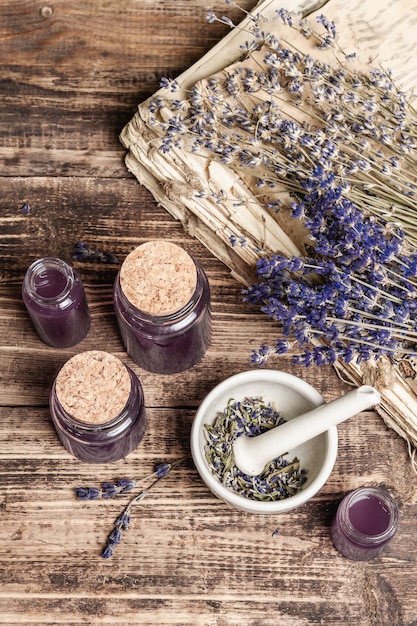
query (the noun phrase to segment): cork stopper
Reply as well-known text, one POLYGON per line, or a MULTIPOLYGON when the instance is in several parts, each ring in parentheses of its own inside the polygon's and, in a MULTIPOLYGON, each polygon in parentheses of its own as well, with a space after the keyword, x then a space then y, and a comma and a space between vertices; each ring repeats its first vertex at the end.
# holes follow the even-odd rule
POLYGON ((103 351, 88 351, 79 354, 68 360, 58 373, 55 384, 58 401, 69 414, 78 421, 90 424, 103 424, 112 420, 122 412, 128 400, 131 389, 131 381, 128 370, 122 362, 115 356, 103 351))
POLYGON ((133 250, 125 259, 120 270, 120 282, 122 291, 131 304, 145 313, 155 316, 163 316, 175 313, 184 307, 191 299, 196 288, 197 280, 197 271, 194 262, 187 252, 175 244, 165 241, 158 240, 145 243, 133 250))

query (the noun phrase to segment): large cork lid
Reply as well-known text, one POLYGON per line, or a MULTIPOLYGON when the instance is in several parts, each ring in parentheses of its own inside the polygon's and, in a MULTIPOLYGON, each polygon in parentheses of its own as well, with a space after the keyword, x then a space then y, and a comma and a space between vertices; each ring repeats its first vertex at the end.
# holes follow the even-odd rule
POLYGON ((120 270, 120 282, 122 291, 131 304, 145 313, 155 316, 163 316, 172 314, 178 311, 188 304, 195 291, 197 282, 197 271, 194 261, 186 251, 176 244, 161 240, 156 240, 145 243, 133 250, 125 259, 120 270))
POLYGON ((55 384, 57 399, 67 413, 80 422, 91 424, 103 424, 112 420, 122 412, 129 398, 131 389, 131 381, 129 373, 125 365, 114 355, 101 351, 88 351, 76 355, 67 361, 58 373, 55 384))

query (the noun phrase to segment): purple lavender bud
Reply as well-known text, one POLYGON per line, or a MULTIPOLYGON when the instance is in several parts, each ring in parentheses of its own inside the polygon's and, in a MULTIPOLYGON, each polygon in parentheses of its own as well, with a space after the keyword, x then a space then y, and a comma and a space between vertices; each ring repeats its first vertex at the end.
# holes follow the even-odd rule
POLYGON ((88 490, 85 488, 75 488, 75 493, 77 497, 81 500, 84 500, 89 499, 88 494, 88 490))
POLYGON ((119 492, 118 486, 112 483, 102 483, 102 497, 105 498, 111 498, 117 495, 119 492))
POLYGON ((112 546, 113 547, 119 543, 120 543, 122 537, 122 533, 120 529, 119 528, 115 528, 109 535, 107 540, 107 544, 112 546))
POLYGON ((75 488, 75 492, 77 496, 80 500, 93 500, 98 498, 101 496, 101 492, 99 489, 92 487, 87 487, 85 488, 75 488))
POLYGON ((118 262, 116 256, 111 253, 106 251, 102 252, 91 249, 88 245, 83 242, 77 242, 74 247, 73 252, 73 258, 79 261, 97 261, 103 263, 115 264, 118 262))
POLYGON ((166 77, 162 77, 160 81, 160 87, 166 89, 170 90, 173 93, 177 91, 179 87, 178 82, 174 79, 170 79, 166 77))
POLYGON ((111 557, 113 552, 113 548, 109 545, 106 545, 101 555, 102 557, 106 559, 111 557))
POLYGON ((137 484, 136 481, 129 479, 120 479, 117 484, 119 489, 119 493, 122 494, 130 491, 135 488, 137 484))
POLYGON ((283 354, 287 352, 290 348, 290 344, 288 341, 284 340, 278 339, 275 346, 275 350, 277 354, 283 354))
POLYGON ((75 245, 73 252, 73 258, 80 261, 83 261, 87 259, 91 258, 91 249, 83 242, 77 242, 75 245))
POLYGON ((130 516, 129 512, 125 511, 116 519, 115 524, 116 528, 123 530, 127 530, 128 527, 130 522, 130 516))
POLYGON ((118 260, 116 256, 112 253, 107 251, 105 251, 101 254, 100 258, 100 262, 102 263, 113 264, 117 264, 118 260))
POLYGON ((156 464, 154 468, 154 472, 157 474, 158 478, 162 478, 166 476, 169 472, 172 466, 168 463, 158 463, 160 464, 156 464))
POLYGON ((93 487, 91 487, 88 489, 89 493, 89 499, 92 500, 99 498, 101 495, 101 491, 100 489, 93 487))

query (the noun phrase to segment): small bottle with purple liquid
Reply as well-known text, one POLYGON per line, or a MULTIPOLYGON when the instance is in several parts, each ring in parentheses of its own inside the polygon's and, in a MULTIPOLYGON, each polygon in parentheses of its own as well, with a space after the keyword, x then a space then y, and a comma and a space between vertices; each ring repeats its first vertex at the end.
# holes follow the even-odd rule
POLYGON ((396 533, 398 525, 398 508, 396 503, 386 490, 378 487, 362 487, 345 496, 338 508, 337 512, 332 525, 332 537, 334 545, 341 554, 350 559, 358 561, 364 561, 376 558, 396 533))
POLYGON ((41 340, 52 347, 64 348, 76 345, 86 336, 90 328, 90 316, 81 279, 76 271, 61 259, 49 257, 37 260, 31 264, 26 273, 22 288, 22 297, 36 331, 41 340))
POLYGON ((134 372, 115 356, 103 351, 87 351, 76 355, 67 361, 58 373, 50 393, 50 411, 52 420, 60 440, 67 451, 82 461, 92 463, 108 463, 120 460, 137 448, 144 435, 146 427, 146 414, 142 386, 134 372))
POLYGON ((173 243, 158 240, 145 243, 133 250, 126 258, 115 281, 113 293, 114 305, 123 343, 128 354, 137 364, 148 371, 164 374, 172 374, 189 369, 201 359, 209 346, 211 333, 210 290, 207 277, 203 269, 185 250, 173 243))

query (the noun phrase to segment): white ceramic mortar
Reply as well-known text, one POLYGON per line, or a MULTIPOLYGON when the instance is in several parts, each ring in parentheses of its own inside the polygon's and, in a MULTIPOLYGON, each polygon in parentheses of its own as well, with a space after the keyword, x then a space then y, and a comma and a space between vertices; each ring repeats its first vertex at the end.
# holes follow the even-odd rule
POLYGON ((191 451, 195 465, 202 479, 216 496, 233 507, 246 512, 264 514, 273 514, 285 512, 300 506, 307 502, 322 488, 332 471, 336 460, 338 447, 338 438, 336 426, 306 442, 290 450, 287 457, 290 461, 295 455, 300 459, 301 467, 308 470, 307 480, 300 491, 286 499, 270 502, 263 502, 243 497, 223 486, 209 468, 205 458, 204 448, 206 443, 203 425, 213 423, 218 413, 225 409, 230 398, 239 401, 246 397, 261 396, 266 403, 274 403, 276 409, 285 420, 290 420, 324 403, 322 396, 310 384, 291 374, 275 370, 263 369, 243 372, 226 379, 218 385, 206 396, 195 415, 191 432, 191 451))

